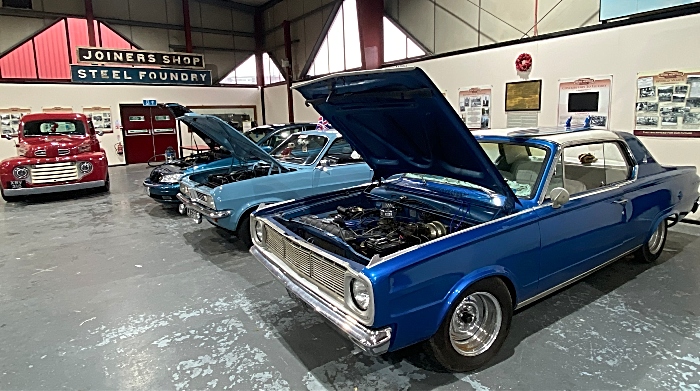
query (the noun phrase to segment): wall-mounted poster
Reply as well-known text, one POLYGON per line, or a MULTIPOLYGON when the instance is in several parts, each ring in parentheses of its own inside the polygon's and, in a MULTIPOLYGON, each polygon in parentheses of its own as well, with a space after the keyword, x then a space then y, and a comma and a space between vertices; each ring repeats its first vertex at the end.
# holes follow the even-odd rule
POLYGON ((579 126, 584 124, 586 118, 590 116, 591 120, 591 127, 601 129, 609 129, 610 105, 611 97, 612 75, 592 78, 566 79, 560 80, 559 85, 558 126, 564 126, 568 119, 572 117, 571 126, 579 126))
POLYGON ((505 110, 508 111, 540 111, 541 105, 541 88, 542 80, 534 80, 532 81, 527 81, 506 83, 505 110))
POLYGON ((105 133, 109 133, 113 132, 113 126, 112 121, 111 108, 107 107, 83 107, 83 113, 91 119, 96 130, 96 131, 100 131, 105 133))
POLYGON ((464 88, 459 90, 459 112, 462 119, 470 130, 485 129, 489 129, 491 125, 490 120, 491 96, 492 86, 479 86, 481 87, 464 88))
POLYGON ((30 109, 26 108, 5 108, 0 110, 0 132, 7 135, 16 136, 18 132, 20 121, 23 116, 30 113, 30 109))
POLYGON ((700 137, 700 71, 689 72, 673 71, 667 71, 657 74, 638 74, 635 110, 635 135, 655 137, 700 137))

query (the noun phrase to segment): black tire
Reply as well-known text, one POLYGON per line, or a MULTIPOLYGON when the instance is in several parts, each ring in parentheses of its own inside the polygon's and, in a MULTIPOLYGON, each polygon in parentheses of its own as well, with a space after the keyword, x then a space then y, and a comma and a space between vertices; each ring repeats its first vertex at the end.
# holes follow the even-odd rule
POLYGON ((250 214, 248 213, 239 223, 238 227, 236 231, 236 235, 241 242, 248 248, 252 247, 252 239, 250 235, 250 214))
POLYGON ((2 191, 0 190, 1 195, 3 199, 4 200, 8 203, 18 202, 18 201, 22 200, 22 197, 20 196, 9 196, 5 195, 4 191, 2 191))
MULTIPOLYGON (((480 367, 493 358, 501 347, 510 329, 513 311, 512 299, 509 290, 503 281, 498 278, 489 278, 477 282, 472 285, 461 294, 450 309, 435 335, 430 338, 426 344, 428 351, 440 365, 450 371, 459 372, 466 372, 480 367), (500 307, 500 322, 494 322, 492 326, 493 332, 488 333, 489 337, 466 339, 475 343, 482 344, 475 350, 470 350, 463 346, 461 354, 454 345, 461 342, 452 340, 450 331, 454 316, 454 321, 475 333, 484 332, 490 328, 489 326, 478 325, 479 318, 469 311, 469 307, 476 308, 478 303, 490 302, 493 298, 500 307), (454 314, 459 308, 461 316, 454 314), (466 322, 472 323, 471 330, 466 322), (487 298, 482 302, 482 298, 487 298)), ((485 323, 488 315, 494 316, 498 311, 485 311, 483 318, 485 323)))
POLYGON ((108 173, 105 178, 105 184, 101 187, 99 188, 100 192, 108 192, 110 191, 111 183, 110 178, 108 173))
POLYGON ((640 261, 650 263, 656 261, 662 253, 666 241, 668 228, 667 226, 667 222, 664 218, 659 224, 650 238, 644 243, 642 247, 635 252, 635 258, 640 261))

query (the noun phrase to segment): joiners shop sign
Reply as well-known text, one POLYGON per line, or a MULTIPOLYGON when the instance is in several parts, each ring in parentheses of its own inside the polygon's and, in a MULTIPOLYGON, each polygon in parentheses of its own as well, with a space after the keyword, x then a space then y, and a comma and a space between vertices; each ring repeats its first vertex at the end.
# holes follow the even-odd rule
POLYGON ((164 52, 142 50, 120 49, 108 49, 92 47, 78 47, 78 60, 80 63, 101 64, 117 64, 144 65, 164 67, 189 68, 204 68, 204 62, 203 55, 192 53, 164 52))
POLYGON ((71 80, 75 83, 88 83, 93 84, 97 83, 116 84, 142 84, 165 85, 205 85, 207 86, 212 84, 211 71, 207 70, 179 69, 154 68, 138 67, 109 67, 78 65, 71 65, 71 80))

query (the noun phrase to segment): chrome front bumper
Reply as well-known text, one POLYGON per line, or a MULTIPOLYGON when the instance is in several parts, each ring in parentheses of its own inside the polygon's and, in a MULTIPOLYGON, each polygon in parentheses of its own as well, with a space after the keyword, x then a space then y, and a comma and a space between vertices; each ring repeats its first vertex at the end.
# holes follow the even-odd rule
POLYGON ((277 257, 266 251, 254 246, 250 250, 251 254, 267 268, 275 278, 284 284, 288 291, 310 306, 314 310, 320 314, 343 335, 349 339, 364 352, 371 355, 381 355, 388 351, 391 339, 391 328, 373 329, 368 328, 349 316, 339 307, 307 289, 291 275, 275 264, 282 262, 277 257))
POLYGON ((8 196, 15 196, 32 195, 53 193, 79 190, 84 189, 103 187, 105 184, 105 180, 96 181, 50 186, 46 186, 33 188, 3 189, 3 193, 8 196))
POLYGON ((216 220, 228 217, 231 215, 231 210, 226 210, 220 211, 209 208, 198 203, 194 202, 188 197, 181 193, 178 193, 176 196, 184 206, 186 208, 194 211, 209 219, 216 220))

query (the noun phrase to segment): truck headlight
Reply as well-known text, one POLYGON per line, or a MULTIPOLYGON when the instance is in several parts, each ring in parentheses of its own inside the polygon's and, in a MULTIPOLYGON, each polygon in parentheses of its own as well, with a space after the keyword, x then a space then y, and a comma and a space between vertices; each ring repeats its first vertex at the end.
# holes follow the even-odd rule
POLYGON ((181 174, 167 174, 169 175, 164 175, 160 180, 161 183, 175 183, 179 182, 179 181, 183 175, 181 174))
POLYGON ((189 189, 185 184, 181 183, 180 184, 180 192, 184 194, 185 195, 189 196, 189 189))
POLYGON ((20 180, 24 180, 28 178, 29 174, 29 170, 27 167, 23 166, 18 166, 13 169, 13 175, 16 179, 20 180))
POLYGON ((255 219, 254 234, 255 239, 260 243, 264 243, 264 225, 262 221, 258 219, 255 219))
POLYGON ((369 290, 366 284, 362 281, 358 279, 352 279, 350 289, 354 304, 361 310, 365 311, 369 308, 370 300, 370 295, 369 290))

